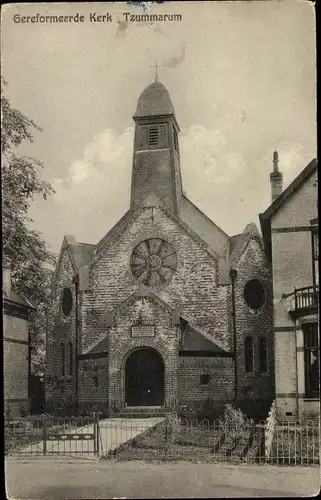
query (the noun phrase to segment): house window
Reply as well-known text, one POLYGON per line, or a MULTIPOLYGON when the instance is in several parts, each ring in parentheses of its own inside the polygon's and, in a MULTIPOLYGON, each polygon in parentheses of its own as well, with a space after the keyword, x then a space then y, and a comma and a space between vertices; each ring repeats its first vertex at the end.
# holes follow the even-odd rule
POLYGON ((69 342, 69 375, 72 375, 73 373, 73 347, 72 342, 69 342))
POLYGON ((318 232, 315 228, 312 232, 312 256, 313 276, 313 285, 315 286, 317 285, 319 281, 318 272, 319 250, 318 246, 319 244, 318 232))
POLYGON ((210 378, 209 374, 202 374, 200 377, 200 384, 203 385, 207 385, 209 384, 210 378))
POLYGON ((152 146, 158 145, 159 139, 159 131, 158 126, 151 126, 149 127, 148 136, 148 143, 151 147, 152 146))
POLYGON ((61 375, 64 376, 65 376, 65 347, 64 343, 61 343, 61 375))
POLYGON ((253 372, 253 338, 248 336, 245 340, 245 370, 248 374, 249 373, 253 372))
POLYGON ((268 371, 267 366, 267 339, 265 338, 260 338, 259 341, 259 369, 260 373, 265 373, 268 371))
POLYGON ((319 252, 318 245, 319 243, 318 232, 314 232, 313 234, 314 246, 314 260, 318 260, 319 256, 319 252))
POLYGON ((98 376, 96 373, 94 376, 94 386, 96 389, 99 385, 99 381, 98 376))
POLYGON ((317 323, 308 323, 303 325, 302 324, 302 328, 304 336, 304 353, 305 375, 305 393, 307 397, 319 397, 319 350, 318 331, 318 327, 317 323))

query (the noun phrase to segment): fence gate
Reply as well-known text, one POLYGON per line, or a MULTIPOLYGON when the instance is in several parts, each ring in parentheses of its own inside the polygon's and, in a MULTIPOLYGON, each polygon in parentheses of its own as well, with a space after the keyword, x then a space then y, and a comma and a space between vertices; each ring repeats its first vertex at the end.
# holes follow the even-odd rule
POLYGON ((90 417, 54 417, 45 415, 40 417, 34 417, 20 418, 15 420, 11 419, 5 421, 5 450, 6 454, 13 455, 27 456, 34 455, 99 455, 99 443, 98 439, 99 431, 99 418, 97 414, 90 417))

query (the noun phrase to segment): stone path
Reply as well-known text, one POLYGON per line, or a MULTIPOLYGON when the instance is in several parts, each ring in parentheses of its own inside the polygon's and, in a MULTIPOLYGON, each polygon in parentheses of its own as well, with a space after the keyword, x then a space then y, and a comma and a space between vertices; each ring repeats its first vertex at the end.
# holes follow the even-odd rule
POLYGON ((100 456, 105 455, 109 452, 117 448, 122 444, 137 436, 145 431, 149 428, 153 427, 161 422, 166 418, 162 417, 151 417, 149 418, 136 418, 128 419, 114 418, 106 419, 100 422, 99 430, 100 430, 99 442, 100 456))

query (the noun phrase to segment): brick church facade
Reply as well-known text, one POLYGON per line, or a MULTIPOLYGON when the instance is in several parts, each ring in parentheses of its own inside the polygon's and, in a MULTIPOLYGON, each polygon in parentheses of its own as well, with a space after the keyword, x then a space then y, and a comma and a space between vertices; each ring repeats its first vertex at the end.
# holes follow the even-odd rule
POLYGON ((179 151, 179 127, 168 91, 157 81, 147 87, 140 96, 134 117, 135 129, 130 208, 115 226, 96 244, 78 243, 73 236, 65 236, 53 280, 52 303, 47 340, 47 399, 62 406, 77 403, 80 412, 96 408, 112 414, 129 407, 162 407, 174 409, 183 404, 198 406, 209 404, 218 409, 227 403, 235 401, 246 407, 255 407, 257 402, 270 403, 274 393, 274 373, 272 325, 273 308, 270 276, 259 232, 254 224, 248 224, 242 233, 230 237, 207 217, 183 195, 179 151))

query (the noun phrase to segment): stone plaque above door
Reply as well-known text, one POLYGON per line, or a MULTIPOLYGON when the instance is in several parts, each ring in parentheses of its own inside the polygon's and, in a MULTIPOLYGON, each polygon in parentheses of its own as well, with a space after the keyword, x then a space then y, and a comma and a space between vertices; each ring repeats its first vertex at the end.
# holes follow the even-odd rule
POLYGON ((132 326, 131 332, 131 336, 136 338, 143 337, 154 337, 155 333, 154 329, 154 325, 139 325, 135 326, 132 326))

